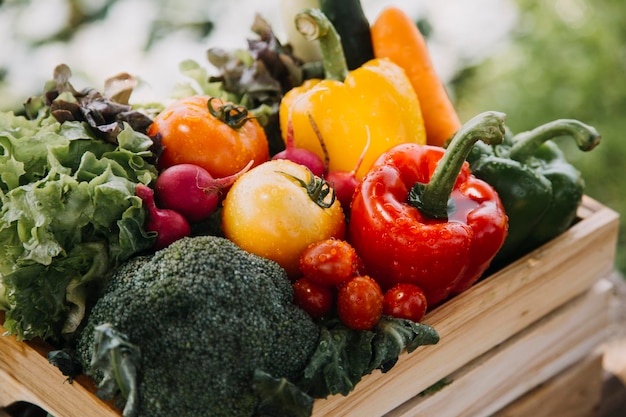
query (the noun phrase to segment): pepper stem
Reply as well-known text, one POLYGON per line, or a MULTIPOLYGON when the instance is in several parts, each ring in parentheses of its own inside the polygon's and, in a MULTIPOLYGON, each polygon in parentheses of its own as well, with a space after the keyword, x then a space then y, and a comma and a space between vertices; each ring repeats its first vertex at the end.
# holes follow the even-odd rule
POLYGON ((479 140, 491 145, 502 143, 505 130, 504 121, 505 114, 499 112, 489 111, 476 116, 464 124, 459 131, 455 134, 427 184, 416 183, 411 190, 409 196, 409 203, 417 208, 427 216, 438 219, 447 219, 451 202, 450 197, 458 176, 465 160, 474 144, 479 140))
POLYGON ((348 74, 348 67, 342 45, 340 36, 329 19, 321 10, 314 8, 308 8, 299 13, 295 17, 295 24, 297 29, 307 40, 312 41, 317 40, 319 41, 324 69, 324 78, 333 80, 343 81, 348 74))
POLYGON ((539 126, 529 131, 519 133, 513 137, 513 145, 510 149, 509 157, 514 160, 519 161, 524 161, 531 157, 542 144, 548 140, 562 136, 568 136, 574 139, 579 149, 583 151, 588 151, 594 148, 599 144, 601 137, 596 129, 577 120, 571 119, 558 119, 539 126))

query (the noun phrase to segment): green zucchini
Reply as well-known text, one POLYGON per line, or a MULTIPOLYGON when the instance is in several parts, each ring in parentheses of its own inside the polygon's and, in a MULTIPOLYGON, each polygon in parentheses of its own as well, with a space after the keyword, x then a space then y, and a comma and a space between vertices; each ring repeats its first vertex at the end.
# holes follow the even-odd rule
POLYGON ((374 57, 373 49, 370 31, 370 25, 362 8, 360 0, 320 0, 320 9, 326 15, 333 25, 340 36, 342 45, 347 63, 350 70, 357 68, 374 57))

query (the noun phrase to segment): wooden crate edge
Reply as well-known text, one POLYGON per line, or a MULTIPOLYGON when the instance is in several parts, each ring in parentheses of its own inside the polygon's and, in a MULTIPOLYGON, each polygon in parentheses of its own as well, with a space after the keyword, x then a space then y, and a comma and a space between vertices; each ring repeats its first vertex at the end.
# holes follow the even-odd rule
POLYGON ((440 417, 485 417, 493 415, 530 391, 596 351, 608 337, 610 325, 609 307, 612 286, 608 280, 601 280, 589 290, 549 314, 488 352, 469 363, 446 378, 449 383, 440 391, 428 396, 416 396, 384 417, 408 417, 416 415, 436 415, 440 417))

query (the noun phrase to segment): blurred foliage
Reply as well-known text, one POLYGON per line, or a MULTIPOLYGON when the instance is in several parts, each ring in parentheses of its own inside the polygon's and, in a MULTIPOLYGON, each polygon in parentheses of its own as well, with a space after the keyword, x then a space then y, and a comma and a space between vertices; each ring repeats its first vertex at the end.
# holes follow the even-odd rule
POLYGON ((69 13, 66 21, 64 25, 60 27, 58 31, 50 36, 33 43, 33 47, 50 42, 60 41, 65 42, 70 42, 76 31, 82 27, 93 23, 104 18, 108 12, 111 6, 115 4, 118 0, 107 0, 100 4, 96 4, 96 7, 88 8, 81 0, 68 0, 67 2, 69 13))
MULTIPOLYGON (((206 38, 211 32, 215 25, 213 21, 206 16, 192 11, 192 7, 185 7, 195 5, 196 9, 201 10, 201 2, 196 0, 189 1, 177 0, 153 0, 152 7, 159 11, 160 17, 153 18, 149 12, 147 17, 151 19, 150 32, 144 50, 149 50, 155 41, 167 36, 176 31, 185 30, 193 31, 198 38, 206 38), (186 9, 191 10, 186 13, 178 11, 178 9, 186 9)), ((34 48, 50 43, 57 42, 71 43, 80 29, 105 19, 112 9, 120 0, 66 0, 67 16, 56 32, 32 42, 30 46, 34 48)), ((10 5, 19 9, 25 9, 34 0, 12 0, 10 5)), ((2 0, 0 0, 0 6, 2 6, 2 0)))
POLYGON ((626 272, 626 116, 626 27, 622 19, 626 14, 626 2, 611 0, 516 0, 520 10, 520 16, 510 41, 485 62, 463 69, 451 84, 462 120, 484 110, 498 110, 507 113, 507 125, 515 132, 531 129, 545 122, 560 118, 574 118, 596 127, 602 135, 602 143, 588 154, 580 151, 570 142, 557 140, 571 163, 581 171, 586 182, 586 194, 619 212, 621 221, 616 264, 619 271, 626 272))

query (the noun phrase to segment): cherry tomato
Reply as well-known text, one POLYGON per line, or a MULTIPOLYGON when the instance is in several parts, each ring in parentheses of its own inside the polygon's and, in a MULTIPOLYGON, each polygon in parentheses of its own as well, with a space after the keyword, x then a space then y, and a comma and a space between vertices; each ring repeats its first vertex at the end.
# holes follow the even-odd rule
POLYGON ((280 159, 267 162, 243 174, 233 185, 224 199, 222 215, 222 228, 225 236, 247 251, 275 261, 286 270, 291 279, 300 278, 299 265, 300 255, 311 243, 332 237, 343 239, 345 235, 345 218, 339 200, 333 199, 332 188, 320 178, 315 176, 305 167, 288 160, 280 159))
POLYGON ((340 286, 337 297, 337 309, 340 320, 348 327, 357 330, 368 330, 374 327, 381 317, 383 309, 383 294, 381 289, 377 282, 368 276, 355 276, 340 286))
POLYGON ((186 163, 197 165, 205 169, 215 178, 220 178, 235 174, 241 170, 252 160, 256 166, 269 159, 269 150, 267 138, 263 129, 255 118, 250 118, 245 108, 210 97, 198 95, 180 99, 170 105, 154 118, 147 135, 158 139, 163 147, 163 151, 159 157, 158 165, 161 170, 173 165, 186 163))
POLYGON ((334 288, 313 283, 308 278, 304 277, 297 280, 293 283, 294 297, 294 302, 309 314, 312 318, 320 318, 325 316, 331 311, 334 304, 335 296, 335 292, 334 288))
POLYGON ((383 313, 392 317, 409 319, 415 322, 420 322, 423 318, 427 309, 427 302, 425 294, 419 286, 408 283, 401 283, 392 287, 384 294, 383 309, 383 313))
POLYGON ((332 286, 338 285, 352 277, 357 269, 358 259, 356 252, 352 246, 346 241, 331 238, 313 243, 307 247, 300 257, 300 270, 303 275, 307 277, 313 282, 321 285, 332 286))

